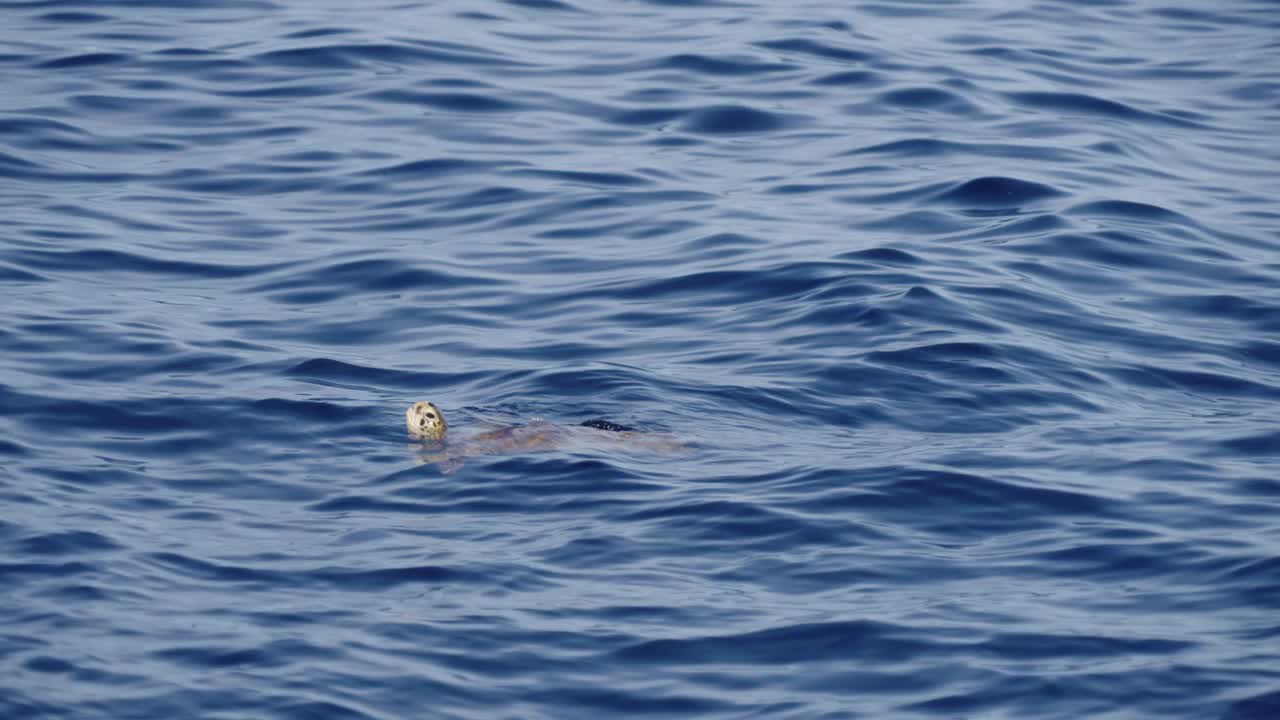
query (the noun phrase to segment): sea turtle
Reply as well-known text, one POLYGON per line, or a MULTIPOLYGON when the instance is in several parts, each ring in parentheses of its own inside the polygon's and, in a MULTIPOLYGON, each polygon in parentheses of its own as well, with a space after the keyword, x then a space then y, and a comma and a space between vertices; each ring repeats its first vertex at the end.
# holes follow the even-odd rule
POLYGON ((438 463, 442 472, 448 473, 460 468, 467 457, 538 452, 567 448, 606 444, 615 447, 667 454, 685 454, 691 449, 668 433, 649 433, 605 420, 589 420, 575 426, 559 425, 537 417, 526 424, 488 430, 459 439, 447 434, 448 424, 439 408, 429 401, 418 401, 406 410, 406 426, 410 435, 422 443, 416 447, 424 463, 438 463))

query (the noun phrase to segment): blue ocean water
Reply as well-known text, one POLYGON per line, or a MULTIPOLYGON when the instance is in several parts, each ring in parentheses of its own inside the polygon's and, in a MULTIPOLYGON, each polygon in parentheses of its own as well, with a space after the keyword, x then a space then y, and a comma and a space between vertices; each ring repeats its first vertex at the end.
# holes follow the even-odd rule
POLYGON ((1272 720, 1280 714, 1280 4, 1262 0, 1210 4, 1131 0, 801 2, 629 0, 350 3, 327 0, 19 0, 0 9, 0 718, 752 718, 1185 719, 1272 720), (614 441, 473 458, 450 474, 406 438, 403 409, 420 398, 440 404, 456 433, 540 417, 567 426, 600 417, 688 447, 669 454, 614 441))

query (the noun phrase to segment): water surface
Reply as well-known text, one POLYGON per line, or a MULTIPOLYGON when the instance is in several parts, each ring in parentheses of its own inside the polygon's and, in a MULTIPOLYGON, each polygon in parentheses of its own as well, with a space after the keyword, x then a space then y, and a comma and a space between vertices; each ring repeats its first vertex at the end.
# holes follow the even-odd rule
POLYGON ((0 716, 18 718, 936 718, 1265 720, 1280 717, 1280 145, 1280 15, 1274 2, 1230 2, 1216 9, 1169 2, 720 2, 518 0, 478 3, 39 1, 0 8, 0 575, 0 716), (677 456, 597 445, 472 459, 450 475, 420 459, 403 432, 404 407, 429 397, 462 429, 543 418, 567 425, 598 418, 680 438, 697 452, 677 456))

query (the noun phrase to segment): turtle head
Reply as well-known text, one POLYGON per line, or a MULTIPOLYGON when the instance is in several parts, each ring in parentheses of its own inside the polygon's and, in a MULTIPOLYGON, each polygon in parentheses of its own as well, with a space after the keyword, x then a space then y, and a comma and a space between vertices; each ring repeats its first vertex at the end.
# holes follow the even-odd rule
POLYGON ((441 412, 433 403, 426 401, 421 401, 413 404, 406 412, 406 424, 409 434, 421 439, 438 441, 443 440, 447 429, 447 424, 441 412))

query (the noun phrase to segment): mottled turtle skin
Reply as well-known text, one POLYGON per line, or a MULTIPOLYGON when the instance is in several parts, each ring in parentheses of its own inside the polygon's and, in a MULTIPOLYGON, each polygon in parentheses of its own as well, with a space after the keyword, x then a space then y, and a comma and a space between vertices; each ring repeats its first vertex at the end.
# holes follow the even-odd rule
POLYGON ((419 401, 410 406, 406 412, 406 424, 410 435, 424 440, 443 441, 447 428, 447 424, 442 413, 433 403, 426 401, 419 401))
POLYGON ((686 453, 690 448, 669 434, 640 432, 629 427, 603 420, 591 420, 576 426, 561 426, 537 417, 524 425, 499 428, 478 433, 459 440, 447 436, 448 424, 439 408, 430 401, 418 401, 406 411, 406 426, 410 435, 423 443, 418 447, 423 463, 438 463, 444 473, 451 472, 461 466, 467 457, 524 453, 555 450, 570 446, 606 443, 626 448, 665 453, 686 453))

